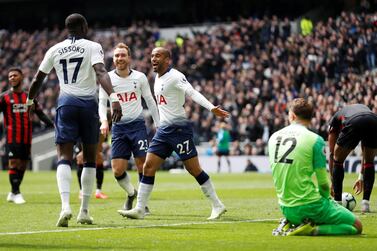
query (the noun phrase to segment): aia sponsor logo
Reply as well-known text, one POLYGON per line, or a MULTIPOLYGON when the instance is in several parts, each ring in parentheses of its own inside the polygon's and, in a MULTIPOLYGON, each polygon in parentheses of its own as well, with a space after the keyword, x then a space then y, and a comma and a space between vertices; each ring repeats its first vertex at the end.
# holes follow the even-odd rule
POLYGON ((160 105, 166 105, 167 103, 167 102, 164 96, 162 95, 156 95, 157 104, 160 105))
POLYGON ((120 102, 124 102, 137 101, 137 96, 135 92, 126 93, 128 92, 124 93, 117 93, 117 96, 120 102))

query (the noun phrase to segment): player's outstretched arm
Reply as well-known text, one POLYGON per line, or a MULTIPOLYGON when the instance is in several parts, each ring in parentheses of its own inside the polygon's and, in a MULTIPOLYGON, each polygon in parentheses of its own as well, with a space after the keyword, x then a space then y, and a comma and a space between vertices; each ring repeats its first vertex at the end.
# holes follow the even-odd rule
POLYGON ((186 86, 186 94, 192 98, 192 100, 204 107, 212 112, 215 116, 223 118, 229 117, 230 113, 220 108, 220 106, 215 106, 206 98, 200 93, 194 89, 193 89, 191 85, 187 83, 186 86))
POLYGON ((93 67, 96 73, 97 79, 97 80, 101 85, 106 92, 110 97, 112 108, 112 119, 114 122, 118 122, 121 118, 122 116, 122 112, 120 104, 118 99, 116 93, 114 93, 110 78, 104 66, 104 64, 100 63, 96 63, 98 64, 93 65, 93 67))

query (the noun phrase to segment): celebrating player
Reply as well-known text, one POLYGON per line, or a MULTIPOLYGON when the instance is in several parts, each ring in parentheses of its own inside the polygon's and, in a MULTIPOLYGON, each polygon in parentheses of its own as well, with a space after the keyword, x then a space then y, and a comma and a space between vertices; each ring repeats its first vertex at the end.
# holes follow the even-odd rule
POLYGON ((57 227, 67 227, 72 215, 69 201, 71 177, 71 166, 73 155, 73 147, 76 141, 80 138, 83 144, 83 150, 84 166, 81 178, 83 196, 79 213, 77 217, 77 222, 83 224, 93 224, 93 219, 89 214, 88 207, 96 173, 96 152, 98 140, 98 130, 99 126, 98 105, 96 93, 97 88, 96 79, 110 96, 112 102, 113 120, 118 121, 122 114, 120 105, 117 97, 113 90, 109 76, 104 66, 104 55, 101 45, 92 41, 85 39, 88 29, 87 20, 81 15, 76 13, 68 16, 65 22, 69 35, 67 39, 51 47, 47 52, 31 84, 27 104, 31 105, 39 90, 46 75, 55 67, 60 86, 60 93, 57 106, 57 114, 55 120, 56 126, 55 130, 56 134, 55 139, 58 155, 57 181, 62 203, 62 210, 57 223, 57 227))
POLYGON ((308 130, 313 112, 313 108, 305 99, 299 98, 293 100, 289 107, 289 117, 290 125, 274 133, 270 138, 268 143, 269 157, 274 183, 282 212, 288 221, 283 222, 287 226, 280 226, 281 229, 287 228, 292 224, 298 227, 282 233, 289 235, 335 235, 358 234, 362 233, 362 225, 359 219, 351 212, 334 201, 330 199, 330 188, 326 170, 325 143, 322 137, 308 130), (318 190, 312 179, 312 173, 315 173, 318 184, 318 190), (311 222, 305 222, 308 218, 311 222))
MULTIPOLYGON (((6 134, 6 151, 9 161, 9 179, 11 186, 11 191, 7 197, 7 202, 13 202, 16 204, 23 204, 25 201, 20 191, 20 186, 22 182, 26 168, 28 167, 31 152, 32 132, 32 124, 25 104, 27 96, 27 93, 22 88, 23 74, 20 68, 11 68, 8 72, 8 78, 11 88, 0 95, 0 112, 3 112, 4 116, 4 126, 6 134)), ((38 117, 45 123, 47 127, 53 127, 52 121, 44 114, 36 102, 34 102, 34 110, 38 117)))
MULTIPOLYGON (((124 205, 124 209, 128 210, 132 208, 132 204, 137 195, 137 193, 131 182, 126 170, 132 152, 134 157, 140 180, 143 172, 143 166, 148 147, 148 141, 145 123, 143 115, 142 98, 143 97, 153 118, 156 127, 159 127, 159 117, 156 104, 151 92, 147 77, 142 73, 130 68, 131 54, 129 47, 123 43, 119 43, 115 48, 113 56, 113 61, 116 69, 109 73, 114 90, 117 95, 121 105, 123 115, 120 121, 112 125, 112 158, 111 162, 113 172, 119 186, 127 192, 128 198, 124 205)), ((101 133, 106 136, 109 130, 109 126, 106 114, 107 112, 107 104, 108 96, 104 90, 100 87, 99 98, 99 112, 101 123, 101 133)))
POLYGON ((229 117, 229 112, 222 110, 219 106, 215 107, 206 98, 193 88, 182 73, 170 67, 171 55, 170 51, 162 47, 158 47, 152 50, 151 61, 153 69, 157 74, 155 79, 154 92, 156 96, 160 117, 160 126, 150 144, 144 165, 143 176, 139 186, 136 207, 130 210, 119 210, 118 212, 125 217, 137 219, 143 218, 145 214, 145 207, 148 201, 154 185, 155 173, 164 161, 164 159, 168 157, 175 151, 183 162, 186 169, 197 181, 206 197, 212 202, 212 211, 209 220, 218 219, 227 210, 216 194, 214 187, 207 173, 203 171, 199 163, 195 146, 193 140, 193 132, 192 127, 186 117, 184 106, 185 99, 185 95, 189 96, 197 103, 208 109, 215 115, 222 118, 229 117))
POLYGON ((334 194, 334 199, 340 203, 342 199, 342 190, 344 175, 344 170, 343 163, 348 155, 361 141, 362 153, 362 167, 358 179, 355 183, 354 188, 357 195, 363 191, 363 199, 361 203, 361 212, 370 212, 370 196, 373 188, 375 177, 374 159, 377 153, 377 131, 373 128, 377 128, 377 115, 370 110, 367 106, 360 104, 353 104, 344 107, 333 116, 329 124, 329 134, 328 139, 330 151, 330 157, 329 166, 332 177, 333 190, 334 194))

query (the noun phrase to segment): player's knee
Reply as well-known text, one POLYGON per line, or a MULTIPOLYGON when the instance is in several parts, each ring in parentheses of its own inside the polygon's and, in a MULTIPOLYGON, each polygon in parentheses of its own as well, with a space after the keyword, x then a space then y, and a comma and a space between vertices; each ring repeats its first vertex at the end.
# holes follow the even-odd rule
POLYGON ((362 233, 362 229, 363 229, 361 221, 357 218, 354 224, 354 226, 357 230, 357 234, 361 234, 362 233))
POLYGON ((112 165, 112 168, 114 176, 117 177, 121 176, 125 171, 125 169, 120 167, 117 165, 112 165))
POLYGON ((141 164, 136 164, 136 167, 139 173, 143 171, 143 166, 145 165, 141 164))
POLYGON ((21 160, 19 159, 10 159, 8 165, 9 163, 9 168, 14 169, 21 169, 21 160))
POLYGON ((142 170, 147 173, 151 172, 151 171, 153 172, 156 168, 154 164, 150 161, 146 161, 142 166, 142 170))

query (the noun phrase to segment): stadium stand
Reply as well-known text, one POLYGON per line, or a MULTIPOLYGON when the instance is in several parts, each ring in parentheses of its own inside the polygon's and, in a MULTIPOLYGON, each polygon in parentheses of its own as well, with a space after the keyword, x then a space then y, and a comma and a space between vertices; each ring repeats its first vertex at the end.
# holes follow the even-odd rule
MULTIPOLYGON (((112 49, 117 42, 124 42, 131 47, 134 68, 145 73, 152 84, 154 76, 149 59, 151 51, 156 45, 163 45, 173 51, 173 65, 188 76, 191 83, 215 104, 220 104, 231 113, 231 135, 235 143, 231 152, 235 154, 265 154, 265 144, 271 134, 287 124, 286 103, 296 97, 310 97, 317 107, 313 122, 313 129, 323 137, 327 136, 327 122, 333 113, 343 104, 356 102, 365 104, 377 113, 377 77, 376 72, 377 26, 376 13, 367 14, 363 13, 342 12, 339 16, 315 23, 311 34, 305 36, 291 29, 293 20, 286 18, 280 19, 276 16, 259 18, 242 18, 226 25, 217 24, 205 31, 196 31, 191 38, 181 33, 175 41, 166 41, 160 37, 160 29, 157 24, 150 22, 137 22, 123 29, 113 27, 108 30, 93 30, 89 32, 91 39, 102 44, 105 51, 107 69, 112 69, 112 49)), ((51 30, 43 30, 30 33, 20 30, 13 32, 0 30, 0 66, 19 66, 23 69, 25 77, 24 87, 28 88, 31 79, 47 48, 58 41, 64 39, 67 34, 56 28, 51 30)), ((210 141, 216 133, 216 125, 212 115, 188 99, 186 109, 194 125, 197 143, 210 141)), ((55 114, 55 103, 58 93, 58 85, 56 75, 51 73, 38 99, 43 105, 45 113, 53 118, 55 114)), ((0 72, 0 93, 7 89, 7 67, 1 67, 0 72)), ((44 130, 36 120, 34 127, 36 131, 44 130)))

